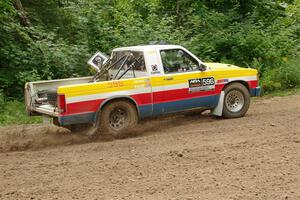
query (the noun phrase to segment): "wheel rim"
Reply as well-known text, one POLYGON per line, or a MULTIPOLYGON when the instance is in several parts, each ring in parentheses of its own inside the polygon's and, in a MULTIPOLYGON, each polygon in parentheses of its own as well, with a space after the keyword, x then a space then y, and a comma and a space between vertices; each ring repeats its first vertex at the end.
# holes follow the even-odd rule
POLYGON ((243 108, 245 100, 244 101, 244 96, 242 92, 238 90, 232 90, 228 92, 225 99, 225 104, 227 109, 231 112, 238 112, 243 108))
POLYGON ((110 114, 109 121, 111 129, 112 128, 118 130, 123 128, 124 127, 125 127, 127 120, 127 113, 124 109, 120 108, 117 108, 113 110, 110 114))

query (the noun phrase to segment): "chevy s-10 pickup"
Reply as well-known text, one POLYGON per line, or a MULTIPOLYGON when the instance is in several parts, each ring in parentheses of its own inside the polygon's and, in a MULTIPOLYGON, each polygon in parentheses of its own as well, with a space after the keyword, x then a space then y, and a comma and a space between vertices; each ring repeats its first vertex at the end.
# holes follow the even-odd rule
POLYGON ((184 47, 176 45, 146 45, 117 48, 113 50, 109 59, 100 52, 92 57, 89 63, 97 69, 97 73, 92 77, 75 78, 45 81, 28 82, 25 86, 25 102, 28 113, 32 115, 44 115, 52 118, 55 125, 64 127, 74 131, 84 131, 93 133, 104 131, 115 136, 119 135, 134 128, 140 119, 197 108, 211 110, 212 114, 229 118, 243 117, 249 108, 250 96, 258 96, 260 92, 258 81, 257 70, 249 68, 243 68, 228 64, 212 63, 204 63, 184 47))

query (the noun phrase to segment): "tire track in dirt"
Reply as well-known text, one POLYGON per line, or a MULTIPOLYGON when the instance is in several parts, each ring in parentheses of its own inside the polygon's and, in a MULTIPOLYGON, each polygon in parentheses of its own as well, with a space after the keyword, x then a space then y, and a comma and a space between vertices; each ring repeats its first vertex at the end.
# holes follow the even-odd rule
POLYGON ((67 129, 59 128, 53 125, 46 125, 38 124, 36 125, 22 125, 5 127, 0 129, 0 152, 21 151, 28 150, 30 149, 35 150, 44 148, 52 146, 57 146, 77 144, 82 143, 89 142, 90 138, 86 136, 81 135, 77 135, 70 133, 67 129))
MULTIPOLYGON (((53 125, 34 124, 32 125, 20 125, 4 127, 0 128, 0 152, 22 151, 27 150, 36 150, 49 147, 64 146, 94 142, 104 142, 113 140, 113 138, 107 135, 89 136, 81 134, 74 134, 67 130, 53 125)), ((237 120, 243 120, 243 118, 237 119, 221 119, 210 115, 208 111, 203 112, 201 111, 191 111, 185 113, 173 114, 152 119, 149 119, 141 121, 138 127, 131 133, 124 135, 121 139, 136 137, 140 137, 153 134, 157 134, 159 132, 170 129, 170 130, 174 129, 177 131, 182 128, 182 133, 189 133, 198 132, 199 124, 214 124, 209 128, 205 127, 202 132, 209 129, 213 131, 216 125, 221 123, 223 128, 229 124, 229 125, 237 120), (195 128, 194 129, 185 130, 185 125, 190 125, 195 128)), ((256 106, 269 106, 273 103, 278 101, 281 98, 277 97, 272 99, 264 98, 257 100, 253 103, 252 108, 256 106)), ((271 109, 263 109, 262 115, 266 115, 271 109)), ((257 122, 254 121, 247 125, 249 127, 254 126, 257 122)), ((248 115, 252 115, 251 109, 248 115)), ((266 124, 267 125, 273 125, 272 123, 266 124)), ((282 113, 281 115, 286 115, 286 113, 282 113)), ((300 118, 300 114, 296 117, 300 118)))
MULTIPOLYGON (((92 142, 103 142, 115 140, 108 135, 103 134, 94 136, 89 136, 82 134, 75 134, 70 132, 69 130, 52 125, 33 124, 31 125, 21 125, 11 126, 0 128, 0 152, 4 153, 5 152, 19 151, 30 150, 37 150, 49 147, 66 146, 70 145, 87 143, 92 142)), ((154 132, 158 130, 162 131, 166 129, 170 128, 174 126, 174 120, 181 122, 179 123, 175 124, 179 126, 185 124, 194 120, 200 119, 204 122, 213 120, 213 118, 206 113, 203 115, 201 115, 201 111, 194 111, 186 113, 175 114, 164 116, 154 119, 148 119, 141 121, 137 128, 132 132, 122 136, 120 139, 124 139, 128 138, 145 136, 154 132)))
POLYGON ((253 100, 248 114, 244 118, 224 120, 196 112, 167 116, 142 122, 135 132, 126 136, 122 139, 108 141, 104 138, 91 138, 80 135, 74 135, 66 130, 52 126, 36 125, 14 126, 1 128, 1 148, 4 153, 0 153, 0 199, 176 199, 196 199, 227 200, 231 199, 256 200, 295 200, 300 198, 300 96, 294 96, 270 98, 259 98, 253 100))

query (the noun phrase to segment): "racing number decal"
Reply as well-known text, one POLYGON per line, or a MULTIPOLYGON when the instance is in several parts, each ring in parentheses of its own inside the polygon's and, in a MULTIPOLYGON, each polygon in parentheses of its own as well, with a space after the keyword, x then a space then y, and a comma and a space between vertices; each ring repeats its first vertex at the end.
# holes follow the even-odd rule
POLYGON ((189 81, 189 90, 190 94, 192 92, 205 91, 214 90, 215 88, 215 79, 212 77, 206 77, 208 78, 191 79, 189 81))
POLYGON ((108 82, 108 86, 109 88, 122 87, 124 85, 123 82, 119 81, 115 81, 111 82, 108 82))

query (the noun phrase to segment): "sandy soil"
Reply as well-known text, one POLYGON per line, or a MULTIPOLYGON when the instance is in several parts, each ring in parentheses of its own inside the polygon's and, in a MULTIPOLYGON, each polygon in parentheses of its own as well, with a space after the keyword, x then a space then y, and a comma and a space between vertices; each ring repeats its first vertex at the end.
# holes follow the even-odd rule
POLYGON ((99 138, 74 135, 63 129, 43 125, 11 126, 0 129, 0 199, 181 199, 204 199, 219 200, 226 199, 247 200, 251 199, 260 200, 300 199, 300 96, 268 98, 254 100, 247 115, 243 118, 226 120, 195 112, 169 116, 142 122, 137 132, 119 140, 110 140, 106 138, 99 138))

